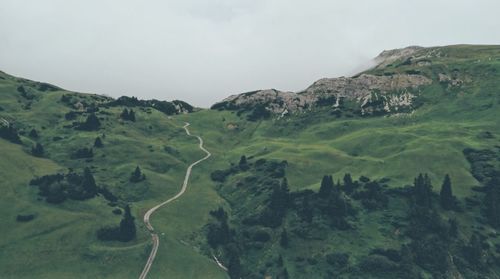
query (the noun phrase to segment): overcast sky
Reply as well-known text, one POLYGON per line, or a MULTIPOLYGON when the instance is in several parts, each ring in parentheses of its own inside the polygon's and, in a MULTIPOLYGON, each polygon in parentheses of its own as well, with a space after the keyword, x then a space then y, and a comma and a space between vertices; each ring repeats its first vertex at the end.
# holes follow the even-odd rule
POLYGON ((319 78, 350 75, 383 50, 415 45, 431 46, 463 43, 478 44, 500 44, 500 0, 425 0, 415 1, 393 0, 360 0, 356 1, 320 0, 299 1, 287 0, 79 0, 0 0, 0 70, 15 75, 55 84, 70 90, 103 94, 114 96, 128 95, 166 100, 180 99, 201 107, 207 107, 229 95, 257 89, 272 88, 295 91, 303 89, 319 78))

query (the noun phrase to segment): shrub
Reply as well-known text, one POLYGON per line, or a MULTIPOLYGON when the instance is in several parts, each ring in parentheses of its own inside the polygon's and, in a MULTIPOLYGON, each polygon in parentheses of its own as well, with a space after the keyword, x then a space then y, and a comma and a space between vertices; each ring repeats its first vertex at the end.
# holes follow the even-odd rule
POLYGON ((27 222, 32 220, 36 217, 35 216, 34 214, 23 215, 19 214, 18 216, 17 214, 16 221, 21 222, 27 222))
POLYGON ((335 267, 342 268, 348 265, 349 261, 349 254, 345 253, 337 252, 329 254, 326 255, 326 262, 331 265, 335 267))
POLYGON ((359 265, 360 269, 363 271, 371 273, 373 272, 377 273, 378 272, 389 272, 396 271, 398 268, 398 264, 381 255, 369 255, 362 260, 359 265))

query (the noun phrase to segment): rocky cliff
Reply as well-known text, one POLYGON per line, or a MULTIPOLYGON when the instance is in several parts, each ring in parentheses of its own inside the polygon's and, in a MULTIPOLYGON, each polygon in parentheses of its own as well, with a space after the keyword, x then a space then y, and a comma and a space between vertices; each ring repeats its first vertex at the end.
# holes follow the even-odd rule
MULTIPOLYGON (((288 114, 299 113, 321 107, 329 107, 333 110, 341 108, 343 104, 347 102, 355 105, 361 114, 389 113, 412 110, 413 101, 416 97, 419 87, 431 84, 432 80, 422 75, 416 74, 400 74, 380 75, 362 74, 352 77, 326 78, 317 81, 302 92, 285 92, 272 89, 255 91, 231 96, 214 105, 212 109, 226 110, 249 111, 256 107, 261 107, 271 114, 281 117, 288 114)), ((407 48, 382 52, 375 60, 378 67, 384 67, 398 60, 403 60, 415 54, 422 47, 409 47, 407 48)))

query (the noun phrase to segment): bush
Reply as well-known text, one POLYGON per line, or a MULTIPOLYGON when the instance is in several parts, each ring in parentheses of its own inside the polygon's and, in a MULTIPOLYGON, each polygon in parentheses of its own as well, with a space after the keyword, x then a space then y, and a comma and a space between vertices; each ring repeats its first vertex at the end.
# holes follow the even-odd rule
POLYGON ((261 230, 257 230, 253 233, 252 238, 254 241, 261 242, 266 242, 270 240, 271 238, 271 237, 267 231, 259 229, 261 230))
POLYGON ((398 270, 398 264, 381 255, 371 255, 366 257, 360 262, 359 266, 362 271, 370 273, 375 272, 373 273, 386 272, 392 272, 398 270))
POLYGON ((22 143, 17 131, 12 125, 13 124, 4 125, 0 121, 0 137, 13 143, 20 144, 22 143))
POLYGON ((27 222, 32 220, 36 217, 35 216, 34 214, 23 215, 19 214, 18 216, 17 214, 16 221, 21 222, 27 222))
POLYGON ((43 146, 39 143, 36 143, 36 145, 32 147, 31 151, 32 155, 38 157, 42 157, 44 154, 44 150, 43 146))
POLYGON ((100 121, 94 113, 91 113, 87 118, 85 122, 81 123, 79 123, 76 127, 76 129, 80 130, 89 131, 95 131, 99 129, 101 125, 100 121))
POLYGON ((93 150, 94 149, 85 147, 77 150, 76 151, 73 155, 72 158, 77 159, 88 158, 92 158, 93 156, 93 150))
POLYGON ((342 268, 347 266, 349 262, 349 254, 345 253, 337 252, 329 254, 326 255, 326 262, 331 265, 338 268, 342 268))

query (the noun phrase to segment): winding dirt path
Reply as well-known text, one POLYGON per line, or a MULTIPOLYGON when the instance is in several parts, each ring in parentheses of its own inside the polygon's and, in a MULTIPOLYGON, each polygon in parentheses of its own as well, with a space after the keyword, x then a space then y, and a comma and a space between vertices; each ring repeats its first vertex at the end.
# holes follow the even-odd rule
POLYGON ((206 153, 206 156, 199 160, 191 164, 187 169, 182 187, 180 191, 173 197, 153 207, 146 212, 143 219, 145 224, 147 228, 151 234, 153 245, 150 255, 139 278, 140 279, 145 279, 151 267, 156 256, 157 251, 159 246, 159 238, 153 227, 150 222, 150 218, 153 213, 161 207, 177 199, 184 194, 187 188, 190 175, 193 167, 198 164, 207 159, 211 156, 211 153, 203 147, 203 139, 198 136, 191 135, 187 127, 191 124, 187 123, 187 121, 183 127, 185 130, 187 135, 196 137, 199 141, 199 148, 206 153))

